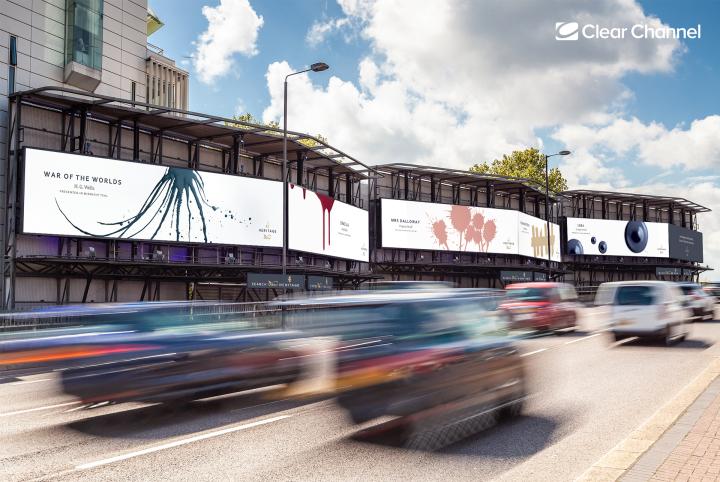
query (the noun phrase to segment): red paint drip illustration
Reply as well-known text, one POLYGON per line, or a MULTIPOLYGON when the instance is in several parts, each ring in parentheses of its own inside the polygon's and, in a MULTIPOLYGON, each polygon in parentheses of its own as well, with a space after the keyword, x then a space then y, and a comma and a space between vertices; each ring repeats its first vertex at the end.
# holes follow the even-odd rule
MULTIPOLYGON (((303 195, 303 199, 306 199, 306 188, 303 187, 302 190, 303 195)), ((294 189, 295 185, 291 183, 290 186, 291 189, 294 189)))
POLYGON ((315 193, 319 199, 321 204, 322 213, 323 221, 323 250, 325 250, 326 243, 325 240, 326 228, 325 213, 327 210, 327 243, 328 247, 331 243, 330 234, 330 218, 331 212, 335 199, 331 197, 319 193, 315 193))

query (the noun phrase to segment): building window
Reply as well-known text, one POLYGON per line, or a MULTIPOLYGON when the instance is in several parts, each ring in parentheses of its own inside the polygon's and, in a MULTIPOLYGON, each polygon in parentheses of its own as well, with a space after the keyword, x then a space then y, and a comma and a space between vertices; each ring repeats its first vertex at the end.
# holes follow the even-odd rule
POLYGON ((13 36, 10 36, 10 40, 8 60, 8 94, 14 93, 16 88, 16 81, 17 55, 17 37, 13 36))
POLYGON ((136 82, 132 81, 134 82, 131 82, 131 100, 134 102, 136 99, 136 82))
POLYGON ((97 70, 102 70, 103 20, 103 0, 67 0, 66 7, 66 63, 75 62, 97 70))

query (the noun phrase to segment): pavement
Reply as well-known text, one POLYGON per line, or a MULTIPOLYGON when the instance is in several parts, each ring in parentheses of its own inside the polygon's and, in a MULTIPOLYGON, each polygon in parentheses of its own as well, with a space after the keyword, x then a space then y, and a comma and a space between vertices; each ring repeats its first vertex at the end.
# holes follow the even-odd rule
MULTIPOLYGON (((58 390, 56 373, 0 379, 0 480, 194 480, 377 480, 400 479, 427 480, 573 480, 582 476, 647 422, 684 394, 686 387, 702 378, 720 355, 720 321, 693 324, 690 339, 671 347, 631 340, 615 344, 606 333, 594 333, 588 324, 581 332, 539 337, 519 342, 528 367, 533 392, 522 417, 497 425, 436 452, 400 449, 381 437, 372 437, 352 425, 331 400, 277 401, 261 391, 198 401, 182 409, 137 403, 84 407, 58 390)), ((670 425, 688 413, 702 411, 695 422, 711 420, 704 413, 716 404, 702 394, 710 389, 708 383, 681 409, 670 425), (704 400, 708 406, 691 410, 696 401, 704 400)), ((708 423, 692 452, 716 453, 716 420, 708 423)), ((690 430, 677 442, 686 450, 698 433, 690 430)), ((653 440, 637 455, 635 465, 652 450, 653 440)), ((652 476, 666 477, 663 459, 652 476)), ((676 465, 682 452, 668 454, 676 465)), ((670 431, 658 429, 657 438, 670 431)), ((599 321, 590 316, 583 323, 599 321)))

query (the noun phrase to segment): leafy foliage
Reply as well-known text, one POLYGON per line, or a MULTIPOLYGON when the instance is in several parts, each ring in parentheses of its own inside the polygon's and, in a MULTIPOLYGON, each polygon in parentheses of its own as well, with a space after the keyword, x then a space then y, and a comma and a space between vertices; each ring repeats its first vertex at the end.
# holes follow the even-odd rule
MULTIPOLYGON (((264 126, 262 125, 275 129, 280 129, 280 124, 276 121, 271 121, 266 123, 256 118, 249 112, 241 115, 235 115, 231 118, 237 121, 264 126)), ((312 148, 322 145, 313 139, 300 139, 298 142, 310 148, 312 148)), ((235 127, 241 129, 251 129, 251 127, 238 123, 226 122, 226 126, 235 127)), ((327 144, 327 138, 319 134, 314 136, 322 142, 327 144)), ((273 134, 277 135, 279 133, 272 131, 266 131, 265 134, 273 134)))
MULTIPOLYGON (((531 180, 542 186, 545 186, 545 156, 537 149, 533 148, 529 148, 521 151, 514 151, 509 155, 503 155, 502 159, 496 159, 489 164, 485 162, 473 165, 469 170, 473 172, 511 177, 517 177, 531 180)), ((567 190, 568 186, 566 180, 559 169, 555 167, 550 169, 548 177, 550 190, 556 192, 567 190)))

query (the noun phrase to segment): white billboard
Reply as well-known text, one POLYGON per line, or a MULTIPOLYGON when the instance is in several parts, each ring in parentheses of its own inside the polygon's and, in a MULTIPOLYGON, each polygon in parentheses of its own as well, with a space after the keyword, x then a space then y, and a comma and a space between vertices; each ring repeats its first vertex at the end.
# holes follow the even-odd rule
POLYGON ((184 168, 161 166, 27 148, 25 152, 25 163, 23 187, 23 229, 24 233, 203 243, 214 243, 282 247, 282 183, 273 181, 196 171, 184 168))
MULTIPOLYGON (((518 214, 518 240, 519 250, 518 254, 530 257, 547 259, 548 244, 547 233, 547 221, 530 215, 520 212, 518 214)), ((551 238, 550 238, 551 260, 561 262, 560 231, 560 226, 554 223, 550 223, 551 238)))
POLYGON ((567 238, 566 253, 572 255, 595 255, 668 258, 669 254, 669 240, 668 225, 663 223, 576 218, 567 218, 567 238))
POLYGON ((290 184, 288 188, 288 217, 289 249, 336 257, 369 262, 369 220, 367 211, 336 200, 332 197, 290 184))
MULTIPOLYGON (((417 249, 474 252, 504 254, 517 254, 540 258, 547 258, 547 241, 545 221, 513 210, 441 204, 391 199, 381 199, 381 243, 383 248, 417 249)), ((560 260, 559 227, 555 224, 551 224, 553 236, 551 240, 553 254, 551 259, 560 260)))

